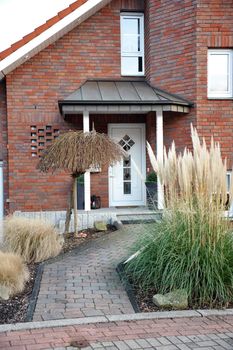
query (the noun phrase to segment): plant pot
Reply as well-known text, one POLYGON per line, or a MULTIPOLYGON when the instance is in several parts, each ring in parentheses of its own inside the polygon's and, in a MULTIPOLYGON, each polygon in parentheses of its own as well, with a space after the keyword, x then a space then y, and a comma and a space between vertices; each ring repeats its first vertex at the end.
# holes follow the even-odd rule
POLYGON ((148 207, 153 209, 154 207, 156 210, 157 206, 157 182, 148 182, 144 185, 146 185, 147 203, 148 207))

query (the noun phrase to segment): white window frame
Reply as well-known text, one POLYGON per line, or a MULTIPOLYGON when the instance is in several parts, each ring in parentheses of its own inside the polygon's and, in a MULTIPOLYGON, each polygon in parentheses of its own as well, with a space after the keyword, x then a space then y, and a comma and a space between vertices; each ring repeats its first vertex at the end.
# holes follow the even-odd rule
POLYGON ((121 75, 124 76, 144 76, 145 72, 145 64, 144 43, 144 13, 121 13, 120 20, 121 40, 121 75), (140 44, 141 50, 136 52, 124 52, 123 49, 123 20, 127 18, 138 18, 140 22, 140 34, 141 32, 140 39, 140 44), (142 72, 128 73, 123 70, 122 58, 124 57, 142 57, 142 72))
POLYGON ((219 98, 223 99, 232 98, 233 96, 233 50, 229 49, 228 50, 224 49, 219 49, 213 50, 215 49, 209 49, 208 52, 208 98, 219 98), (221 91, 214 91, 216 92, 210 91, 209 85, 210 77, 209 66, 210 56, 213 55, 223 55, 221 54, 227 55, 229 58, 229 65, 228 80, 228 84, 229 88, 227 92, 221 91))

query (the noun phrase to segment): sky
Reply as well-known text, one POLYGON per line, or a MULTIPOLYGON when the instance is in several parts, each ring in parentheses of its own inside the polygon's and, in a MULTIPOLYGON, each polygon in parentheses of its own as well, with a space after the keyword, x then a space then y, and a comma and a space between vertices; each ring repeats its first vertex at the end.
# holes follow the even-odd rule
POLYGON ((0 52, 7 48, 12 44, 23 37, 25 35, 29 33, 34 29, 42 24, 47 20, 57 14, 61 10, 69 6, 75 0, 0 0, 0 52))

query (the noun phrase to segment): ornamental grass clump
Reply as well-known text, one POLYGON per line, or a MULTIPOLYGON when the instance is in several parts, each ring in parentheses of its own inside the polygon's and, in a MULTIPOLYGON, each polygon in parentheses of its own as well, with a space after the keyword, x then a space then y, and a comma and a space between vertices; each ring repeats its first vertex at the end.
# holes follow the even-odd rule
POLYGON ((152 165, 164 187, 165 193, 165 208, 162 220, 155 225, 153 232, 143 237, 141 241, 137 243, 137 255, 127 263, 127 269, 136 283, 140 284, 144 288, 154 288, 159 293, 164 293, 184 288, 188 293, 190 306, 195 307, 206 307, 227 306, 229 302, 233 302, 233 239, 231 223, 224 217, 225 205, 228 199, 232 201, 233 185, 227 194, 226 174, 227 170, 226 161, 222 160, 219 144, 212 141, 208 150, 204 138, 201 142, 196 131, 192 128, 193 151, 186 150, 181 154, 177 155, 174 142, 168 152, 164 151, 164 161, 158 161, 155 157, 149 144, 148 150, 152 165))
POLYGON ((25 285, 29 278, 29 272, 21 257, 17 255, 12 253, 8 253, 0 251, 0 299, 7 299, 12 296, 23 291, 25 285))
POLYGON ((4 223, 4 240, 5 248, 7 251, 15 253, 22 257, 25 262, 30 263, 35 263, 43 261, 56 256, 60 253, 63 243, 63 237, 60 236, 52 225, 42 220, 38 219, 32 219, 21 217, 13 216, 9 216, 4 223))

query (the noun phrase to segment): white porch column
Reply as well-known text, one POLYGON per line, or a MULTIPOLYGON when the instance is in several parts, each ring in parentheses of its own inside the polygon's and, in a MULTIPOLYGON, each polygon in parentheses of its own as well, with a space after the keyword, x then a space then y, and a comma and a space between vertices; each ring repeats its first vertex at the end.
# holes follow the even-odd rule
MULTIPOLYGON (((90 201, 90 196, 91 192, 90 187, 90 173, 88 170, 84 175, 84 197, 85 207, 85 211, 89 211, 91 210, 90 201)), ((83 114, 83 132, 88 132, 90 131, 89 120, 89 111, 84 111, 83 114)))
MULTIPOLYGON (((162 108, 156 111, 156 144, 157 158, 161 163, 163 160, 163 150, 164 146, 163 135, 163 113, 162 108)), ((157 180, 157 185, 158 205, 158 209, 163 209, 164 207, 164 191, 163 187, 160 182, 158 178, 157 180)))

